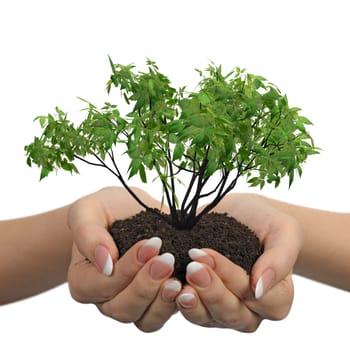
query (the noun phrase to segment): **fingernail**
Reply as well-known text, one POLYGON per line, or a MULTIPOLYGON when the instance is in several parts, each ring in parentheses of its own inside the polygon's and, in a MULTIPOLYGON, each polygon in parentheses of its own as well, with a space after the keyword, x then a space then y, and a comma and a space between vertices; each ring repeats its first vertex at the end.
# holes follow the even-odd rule
POLYGON ((162 297, 164 301, 169 302, 173 302, 176 298, 176 297, 181 290, 182 288, 182 284, 177 280, 171 280, 165 283, 162 293, 162 297))
POLYGON ((98 245, 95 249, 95 260, 97 265, 100 270, 105 276, 109 276, 112 274, 113 270, 113 263, 112 258, 108 251, 104 246, 100 245, 98 245))
POLYGON ((187 265, 187 274, 191 282, 198 286, 202 288, 208 287, 209 286, 211 282, 211 278, 207 270, 201 263, 195 261, 191 262, 187 265))
POLYGON ((179 295, 177 299, 178 302, 182 307, 187 309, 192 308, 194 307, 196 298, 195 297, 192 293, 184 293, 180 295, 179 295))
POLYGON ((188 251, 188 254, 192 260, 195 260, 204 263, 208 265, 212 268, 215 268, 215 262, 213 258, 207 253, 204 250, 196 248, 193 248, 188 251))
POLYGON ((137 259, 142 263, 146 263, 149 259, 158 254, 162 244, 162 240, 158 237, 153 237, 149 239, 139 248, 137 255, 137 259))
POLYGON ((151 277, 156 280, 159 280, 165 278, 170 272, 173 269, 175 260, 174 256, 170 253, 164 253, 163 255, 157 256, 151 264, 149 272, 151 277))
POLYGON ((275 278, 275 274, 273 270, 271 269, 267 269, 258 280, 256 285, 255 292, 255 298, 257 299, 261 299, 271 287, 273 284, 275 278))

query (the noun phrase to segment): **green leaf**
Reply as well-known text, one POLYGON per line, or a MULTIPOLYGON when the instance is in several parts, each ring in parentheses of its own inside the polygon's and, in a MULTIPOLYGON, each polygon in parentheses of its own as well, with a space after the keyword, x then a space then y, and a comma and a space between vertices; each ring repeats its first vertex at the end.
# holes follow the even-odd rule
POLYGON ((204 92, 202 92, 198 94, 198 98, 199 102, 203 104, 203 105, 207 105, 211 103, 209 96, 204 92))
POLYGON ((289 179, 289 189, 291 186, 294 181, 294 171, 290 171, 288 175, 289 179))
POLYGON ((306 133, 305 125, 303 123, 299 118, 296 122, 296 127, 301 131, 305 133, 306 133))
POLYGON ((248 182, 252 188, 253 187, 258 186, 260 183, 260 178, 258 177, 254 177, 249 179, 248 178, 248 182))
POLYGON ((209 161, 206 168, 205 173, 205 177, 209 177, 213 175, 217 169, 217 165, 215 161, 213 160, 209 160, 209 161))
POLYGON ((225 151, 226 156, 230 156, 232 153, 234 148, 234 144, 233 139, 232 137, 227 137, 224 139, 224 143, 225 151))
POLYGON ((70 163, 66 161, 63 161, 61 164, 61 168, 64 170, 72 172, 70 171, 72 171, 72 167, 70 163))
POLYGON ((182 122, 183 121, 177 120, 172 120, 167 126, 167 130, 168 128, 169 133, 177 133, 182 131, 184 126, 182 122))
POLYGON ((48 176, 51 171, 51 169, 43 167, 41 170, 40 177, 40 181, 46 177, 48 176))
POLYGON ((173 159, 171 160, 175 161, 182 158, 183 154, 185 150, 185 147, 183 143, 182 142, 178 142, 175 146, 173 153, 173 159))
POLYGON ((138 173, 141 165, 141 161, 138 159, 132 159, 132 160, 129 166, 129 179, 133 177, 134 175, 138 173))
POLYGON ((299 116, 298 119, 300 122, 306 125, 313 125, 313 124, 308 118, 301 116, 299 116))
POLYGON ((39 121, 41 128, 44 128, 46 124, 48 119, 47 116, 39 116, 33 120, 36 120, 34 121, 38 120, 39 120, 39 121))
POLYGON ((139 170, 139 174, 141 179, 143 183, 147 183, 147 178, 144 166, 142 165, 144 164, 140 164, 139 170))
POLYGON ((295 174, 302 175, 302 165, 310 155, 317 154, 319 150, 315 145, 307 129, 312 122, 300 114, 301 109, 289 106, 288 98, 273 84, 261 76, 248 73, 239 67, 226 72, 221 65, 217 66, 211 62, 205 70, 199 70, 199 80, 194 91, 189 91, 183 87, 176 90, 172 87, 169 79, 160 72, 156 62, 147 59, 147 71, 137 72, 134 65, 115 64, 108 56, 112 74, 106 85, 108 94, 114 87, 121 98, 116 101, 105 102, 101 108, 82 98, 86 116, 79 126, 74 125, 63 110, 56 106, 55 113, 37 117, 43 133, 25 148, 28 166, 34 164, 39 166, 41 179, 57 169, 78 173, 74 163, 78 158, 89 164, 109 169, 124 183, 123 175, 133 177, 138 174, 142 182, 146 183, 149 177, 147 172, 152 171, 163 188, 163 198, 168 199, 173 214, 180 208, 186 208, 187 213, 196 212, 198 200, 210 194, 214 198, 233 189, 239 177, 246 176, 249 185, 262 187, 266 184, 279 186, 283 177, 289 177, 289 186, 294 180, 295 174), (181 203, 177 196, 180 186, 187 186, 185 203, 181 203), (123 157, 129 157, 129 168, 123 173, 123 157), (205 184, 213 174, 211 186, 205 184), (198 189, 205 188, 204 193, 199 193, 198 189))

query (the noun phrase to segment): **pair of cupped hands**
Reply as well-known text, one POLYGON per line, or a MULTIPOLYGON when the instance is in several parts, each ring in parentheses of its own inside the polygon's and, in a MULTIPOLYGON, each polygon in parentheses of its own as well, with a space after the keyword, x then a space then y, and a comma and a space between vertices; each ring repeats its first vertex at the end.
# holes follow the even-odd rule
MULTIPOLYGON (((264 252, 254 265, 250 277, 243 269, 212 249, 194 247, 189 252, 192 262, 187 265, 186 285, 171 277, 173 272, 174 256, 169 252, 160 255, 161 239, 157 237, 137 242, 120 258, 118 254, 118 249, 108 231, 113 222, 132 216, 141 211, 142 207, 123 188, 112 187, 103 189, 80 199, 71 205, 68 217, 68 223, 73 235, 72 257, 68 273, 68 281, 71 294, 74 299, 83 303, 94 303, 103 314, 123 323, 134 323, 141 331, 150 332, 160 329, 177 310, 189 321, 199 326, 229 328, 245 332, 252 332, 256 330, 263 319, 282 320, 289 312, 293 299, 292 271, 302 244, 302 236, 298 223, 291 217, 279 211, 267 203, 261 196, 245 194, 227 195, 214 211, 227 213, 248 226, 255 232, 264 247, 264 252)), ((150 206, 160 208, 160 203, 141 190, 133 188, 139 197, 150 206)))

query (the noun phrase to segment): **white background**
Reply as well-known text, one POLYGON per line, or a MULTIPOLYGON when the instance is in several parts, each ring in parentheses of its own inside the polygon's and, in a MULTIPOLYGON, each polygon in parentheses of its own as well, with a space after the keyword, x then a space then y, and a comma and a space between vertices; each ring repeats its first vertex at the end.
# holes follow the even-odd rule
MULTIPOLYGON (((304 167, 304 175, 288 190, 285 184, 276 190, 267 186, 263 194, 294 203, 337 211, 349 211, 349 161, 350 139, 349 103, 350 65, 349 43, 350 23, 346 0, 318 1, 209 0, 147 1, 68 0, 52 1, 1 0, 0 9, 0 218, 4 219, 33 214, 60 206, 107 185, 117 184, 115 179, 101 170, 81 167, 81 175, 70 176, 61 172, 39 183, 39 170, 26 167, 23 148, 40 132, 33 120, 35 116, 53 111, 56 105, 69 112, 71 119, 83 105, 75 96, 81 96, 100 105, 108 99, 104 89, 109 76, 108 54, 118 63, 136 63, 142 70, 146 57, 156 60, 163 73, 170 77, 175 86, 186 85, 193 89, 198 77, 193 68, 204 69, 211 60, 229 70, 237 65, 253 73, 265 76, 287 94, 291 105, 301 107, 305 115, 315 123, 311 130, 317 145, 323 149, 321 155, 313 157, 304 167)), ((143 334, 133 326, 120 324, 99 314, 93 305, 81 305, 71 300, 66 284, 37 297, 0 308, 0 349, 102 349, 133 348, 152 349, 199 348, 262 349, 331 348, 348 349, 350 299, 348 293, 295 276, 296 295, 293 308, 287 319, 279 322, 265 321, 255 334, 242 334, 229 330, 206 329, 191 325, 179 315, 173 317, 158 333, 143 334)), ((243 179, 236 190, 259 192, 246 186, 243 179)))

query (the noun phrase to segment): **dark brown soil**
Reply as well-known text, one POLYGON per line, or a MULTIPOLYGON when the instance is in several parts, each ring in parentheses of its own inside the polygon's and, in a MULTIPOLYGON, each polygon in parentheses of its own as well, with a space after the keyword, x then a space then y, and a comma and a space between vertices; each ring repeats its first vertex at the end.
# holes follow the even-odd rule
POLYGON ((246 226, 240 223, 233 218, 225 214, 212 213, 205 215, 193 229, 189 231, 183 230, 177 230, 153 213, 149 211, 144 211, 131 218, 121 221, 116 221, 110 230, 110 232, 118 247, 120 256, 124 254, 133 244, 140 240, 157 236, 161 238, 163 243, 161 249, 161 253, 166 252, 172 253, 175 257, 175 267, 174 276, 184 283, 185 282, 186 266, 191 260, 188 255, 188 250, 192 248, 210 248, 215 250, 227 257, 236 264, 240 265, 249 274, 254 263, 262 253, 263 249, 258 239, 252 231, 246 226))

